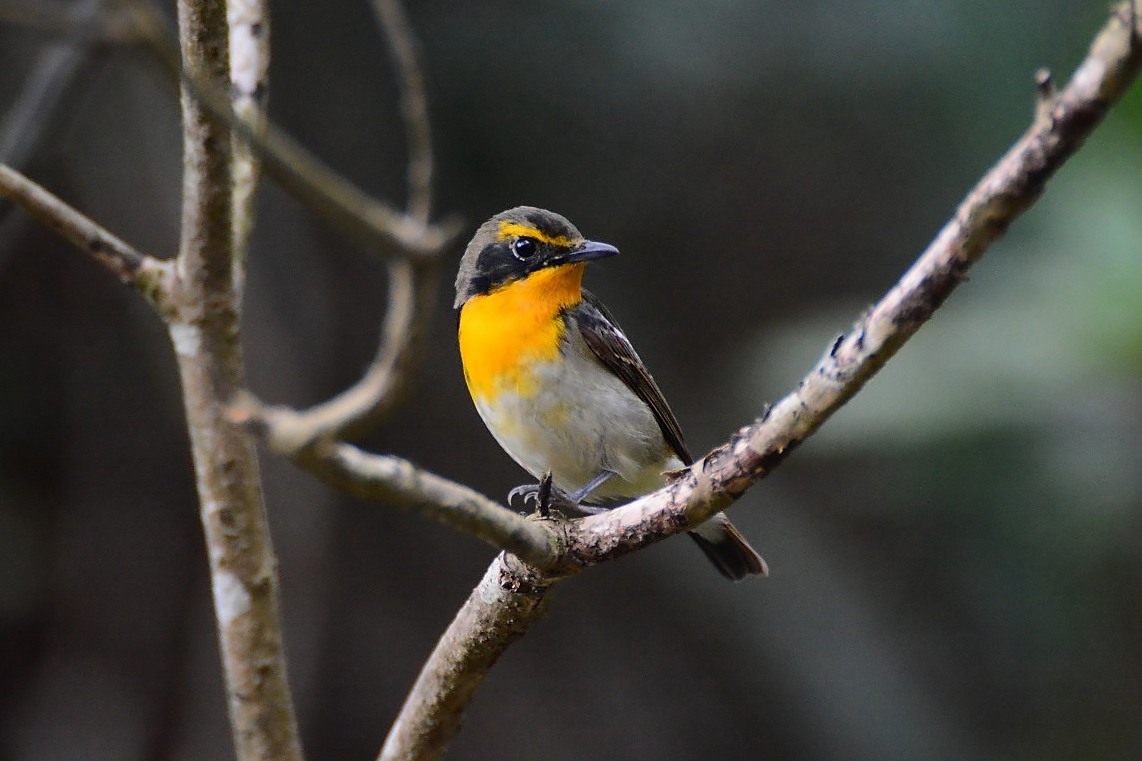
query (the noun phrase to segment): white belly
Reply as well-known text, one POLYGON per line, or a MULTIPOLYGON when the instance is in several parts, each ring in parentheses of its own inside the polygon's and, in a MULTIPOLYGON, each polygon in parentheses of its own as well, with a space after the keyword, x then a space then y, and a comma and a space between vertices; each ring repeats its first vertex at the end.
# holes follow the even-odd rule
POLYGON ((577 490, 606 469, 617 474, 593 492, 586 501, 637 497, 661 487, 666 481, 663 472, 683 466, 666 444, 651 410, 619 379, 604 369, 586 347, 569 346, 562 362, 540 364, 533 369, 536 388, 543 389, 528 398, 506 389, 497 394, 494 405, 479 397, 475 401, 478 411, 498 443, 537 480, 550 470, 556 487, 568 493, 577 490))

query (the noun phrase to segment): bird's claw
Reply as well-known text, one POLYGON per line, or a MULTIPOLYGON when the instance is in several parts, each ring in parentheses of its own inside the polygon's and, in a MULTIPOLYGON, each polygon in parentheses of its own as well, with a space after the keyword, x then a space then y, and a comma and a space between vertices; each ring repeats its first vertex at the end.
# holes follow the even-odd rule
POLYGON ((526 513, 536 512, 543 517, 547 517, 550 512, 552 493, 558 491, 553 489, 551 473, 547 472, 538 484, 525 484, 512 488, 508 494, 508 502, 511 507, 526 513))
POLYGON ((537 501, 538 495, 539 484, 522 484, 511 489, 507 496, 507 500, 510 507, 520 512, 532 512, 532 508, 528 505, 537 501))
POLYGON ((542 517, 548 517, 554 508, 565 514, 572 515, 584 512, 584 507, 569 499, 567 495, 552 484, 552 477, 550 471, 543 476, 538 484, 525 484, 512 488, 508 494, 508 504, 514 509, 527 513, 536 512, 542 517))

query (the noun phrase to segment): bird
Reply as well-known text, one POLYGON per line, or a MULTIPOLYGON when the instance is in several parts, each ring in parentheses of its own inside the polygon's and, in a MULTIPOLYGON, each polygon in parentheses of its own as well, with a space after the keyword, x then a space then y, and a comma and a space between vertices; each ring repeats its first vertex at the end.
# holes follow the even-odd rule
MULTIPOLYGON (((479 415, 501 448, 532 476, 553 486, 567 502, 585 507, 610 506, 648 494, 669 482, 669 473, 693 464, 679 424, 659 387, 613 316, 595 296, 581 286, 587 262, 619 254, 617 247, 585 238, 568 219, 552 211, 523 205, 496 214, 478 228, 462 256, 455 282, 459 348, 465 381, 479 415)), ((722 512, 688 532, 724 577, 737 581, 751 575, 768 575, 766 563, 722 512)), ((533 493, 541 486, 512 489, 512 495, 533 493)))

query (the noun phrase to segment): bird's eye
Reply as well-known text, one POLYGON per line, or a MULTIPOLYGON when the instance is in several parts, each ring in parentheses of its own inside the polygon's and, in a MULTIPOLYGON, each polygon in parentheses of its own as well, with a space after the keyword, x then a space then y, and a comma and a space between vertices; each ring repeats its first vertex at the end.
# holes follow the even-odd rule
POLYGON ((535 239, 528 237, 520 237, 513 242, 511 248, 515 257, 521 260, 524 260, 530 257, 536 252, 538 245, 535 239))

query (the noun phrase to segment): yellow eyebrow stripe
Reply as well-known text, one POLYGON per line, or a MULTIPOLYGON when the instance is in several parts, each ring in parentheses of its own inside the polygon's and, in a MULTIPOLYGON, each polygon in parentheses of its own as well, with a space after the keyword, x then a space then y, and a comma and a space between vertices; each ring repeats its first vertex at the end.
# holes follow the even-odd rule
POLYGON ((513 237, 529 237, 544 243, 557 246, 570 246, 577 242, 565 236, 552 236, 544 233, 535 227, 516 222, 505 221, 500 223, 497 235, 497 240, 503 240, 513 237))

